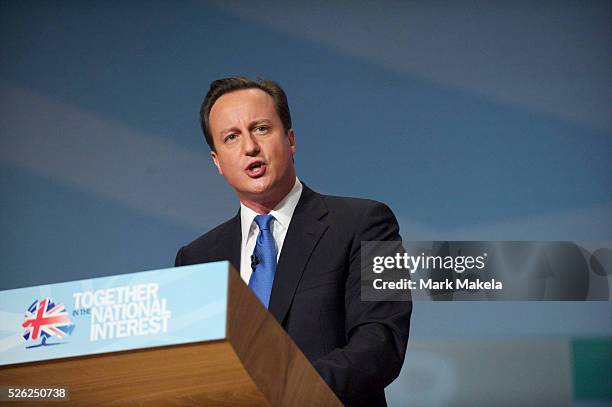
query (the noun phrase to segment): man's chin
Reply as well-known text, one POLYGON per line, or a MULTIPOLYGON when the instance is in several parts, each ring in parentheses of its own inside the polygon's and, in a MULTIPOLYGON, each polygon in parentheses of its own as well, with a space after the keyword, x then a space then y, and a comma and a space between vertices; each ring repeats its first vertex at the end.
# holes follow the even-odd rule
POLYGON ((293 185, 285 186, 282 180, 278 180, 271 177, 270 174, 266 174, 262 177, 254 179, 250 179, 242 185, 243 187, 238 193, 241 200, 248 200, 260 204, 269 205, 281 200, 283 198, 293 185))
POLYGON ((251 200, 256 201, 266 200, 268 198, 273 194, 273 189, 271 185, 263 180, 254 180, 243 190, 239 194, 251 200))

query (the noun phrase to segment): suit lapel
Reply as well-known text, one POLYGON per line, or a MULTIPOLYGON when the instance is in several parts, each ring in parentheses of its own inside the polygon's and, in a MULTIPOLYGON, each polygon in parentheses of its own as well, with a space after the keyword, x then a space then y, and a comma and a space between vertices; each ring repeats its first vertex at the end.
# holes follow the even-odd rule
POLYGON ((284 241, 275 276, 270 301, 269 310, 281 324, 287 313, 304 270, 312 253, 328 226, 322 218, 327 214, 327 208, 318 194, 303 185, 302 194, 293 215, 284 241))

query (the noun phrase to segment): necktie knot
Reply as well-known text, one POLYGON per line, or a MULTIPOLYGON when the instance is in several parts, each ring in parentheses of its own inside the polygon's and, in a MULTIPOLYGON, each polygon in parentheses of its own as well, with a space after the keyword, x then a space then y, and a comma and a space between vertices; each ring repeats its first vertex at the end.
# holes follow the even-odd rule
POLYGON ((274 218, 271 214, 267 214, 265 215, 257 215, 254 219, 260 230, 270 230, 270 224, 272 220, 274 218))

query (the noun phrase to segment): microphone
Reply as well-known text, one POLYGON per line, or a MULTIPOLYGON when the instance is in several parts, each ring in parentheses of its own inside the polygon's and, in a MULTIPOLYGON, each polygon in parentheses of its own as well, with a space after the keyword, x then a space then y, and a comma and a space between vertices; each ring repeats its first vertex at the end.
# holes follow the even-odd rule
POLYGON ((252 255, 251 256, 251 267, 253 272, 255 272, 256 268, 257 265, 260 264, 260 261, 258 257, 254 254, 252 255))

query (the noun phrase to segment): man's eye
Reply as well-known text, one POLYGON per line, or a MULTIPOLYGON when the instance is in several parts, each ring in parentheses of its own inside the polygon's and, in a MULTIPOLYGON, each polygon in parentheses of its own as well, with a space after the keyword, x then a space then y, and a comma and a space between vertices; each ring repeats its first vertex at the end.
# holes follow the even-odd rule
POLYGON ((262 133, 267 131, 268 129, 268 127, 266 126, 257 126, 254 130, 257 132, 262 133))
POLYGON ((230 134, 226 136, 224 141, 226 142, 235 140, 238 136, 235 134, 230 134))

